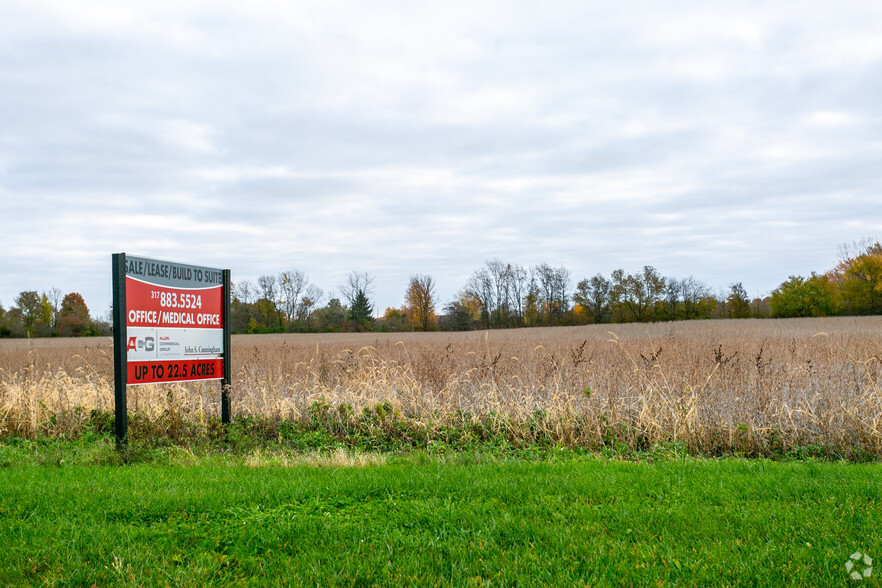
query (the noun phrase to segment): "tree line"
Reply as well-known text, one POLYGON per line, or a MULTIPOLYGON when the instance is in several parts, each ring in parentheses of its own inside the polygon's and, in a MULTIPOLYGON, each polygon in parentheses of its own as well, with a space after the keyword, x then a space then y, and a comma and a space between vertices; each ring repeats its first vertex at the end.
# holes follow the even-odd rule
POLYGON ((312 331, 350 331, 465 330, 614 323, 741 318, 763 318, 882 314, 882 246, 877 242, 865 242, 841 247, 839 263, 823 275, 791 276, 768 296, 750 298, 741 282, 732 283, 726 291, 716 294, 708 284, 692 276, 683 278, 664 276, 649 264, 633 274, 617 268, 608 276, 598 274, 575 281, 566 267, 543 264, 527 267, 492 259, 472 273, 454 298, 441 308, 433 277, 420 274, 411 276, 404 293, 404 302, 399 308, 387 308, 381 317, 373 318, 371 301, 373 277, 366 273, 350 272, 346 282, 328 297, 300 271, 284 272, 276 276, 261 276, 256 285, 246 281, 235 285, 233 303, 233 332, 312 331))
MULTIPOLYGON (((233 333, 464 330, 634 322, 693 320, 716 318, 760 318, 882 314, 882 244, 869 240, 841 247, 838 264, 825 273, 789 277, 767 297, 750 299, 741 282, 730 284, 728 291, 715 294, 708 284, 691 276, 684 278, 665 276, 649 264, 633 274, 618 268, 606 276, 599 273, 575 281, 566 267, 543 264, 527 267, 492 259, 471 274, 453 300, 440 307, 435 280, 427 274, 411 275, 400 308, 388 308, 377 317, 372 301, 375 277, 366 272, 350 272, 343 283, 329 293, 311 282, 305 271, 293 270, 259 276, 255 283, 245 279, 232 284, 231 327, 233 333)), ((82 296, 74 292, 63 296, 55 287, 48 292, 22 291, 9 311, 0 306, 0 337, 49 336, 84 336, 110 333, 108 321, 92 320, 82 296)))
POLYGON ((22 291, 14 300, 14 304, 8 311, 0 304, 0 338, 21 337, 51 337, 55 336, 70 337, 110 335, 112 331, 111 326, 107 321, 94 320, 82 296, 76 292, 71 292, 62 296, 62 291, 54 286, 51 290, 41 293, 34 291, 22 291))
POLYGON ((755 316, 769 316, 768 299, 749 299, 741 283, 733 284, 726 296, 715 296, 707 284, 691 276, 683 279, 662 276, 656 268, 647 265, 637 272, 627 273, 622 269, 616 269, 608 276, 599 274, 579 280, 573 288, 570 272, 566 268, 542 264, 527 268, 490 259, 483 267, 472 274, 455 300, 446 306, 445 320, 451 329, 498 328, 571 325, 602 323, 644 322, 717 318, 741 318, 755 316))

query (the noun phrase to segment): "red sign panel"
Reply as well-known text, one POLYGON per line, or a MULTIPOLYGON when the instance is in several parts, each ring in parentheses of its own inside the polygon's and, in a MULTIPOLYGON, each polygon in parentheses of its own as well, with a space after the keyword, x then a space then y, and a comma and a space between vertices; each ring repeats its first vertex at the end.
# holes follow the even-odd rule
POLYGON ((127 256, 125 284, 126 336, 126 384, 137 384, 222 379, 224 370, 223 270, 186 265, 170 262, 127 256))
POLYGON ((223 308, 222 285, 205 289, 193 289, 173 288, 155 285, 126 276, 127 314, 127 327, 206 328, 223 329, 222 314, 223 308))
POLYGON ((179 382, 206 379, 221 379, 223 375, 223 359, 210 359, 206 360, 149 361, 131 362, 127 363, 127 383, 131 385, 166 382, 179 382))

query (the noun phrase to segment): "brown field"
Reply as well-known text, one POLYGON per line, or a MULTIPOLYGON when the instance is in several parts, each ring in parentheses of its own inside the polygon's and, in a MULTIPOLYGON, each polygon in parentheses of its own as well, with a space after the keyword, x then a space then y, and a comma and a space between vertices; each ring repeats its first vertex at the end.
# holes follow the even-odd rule
MULTIPOLYGON (((303 421, 317 401, 345 419, 358 419, 366 410, 386 413, 406 430, 419 431, 429 445, 451 427, 479 436, 488 432, 516 445, 539 441, 586 448, 619 444, 633 449, 678 441, 696 453, 766 455, 799 447, 821 447, 843 456, 856 453, 882 458, 882 317, 820 319, 699 321, 676 323, 605 325, 459 333, 260 335, 233 336, 233 413, 263 417, 266 422, 303 421)), ((0 340, 0 437, 78 435, 87 424, 90 411, 113 412, 112 347, 108 339, 0 340)), ((208 423, 219 414, 219 383, 209 383, 129 387, 129 411, 160 427, 169 414, 190 423, 208 423)))

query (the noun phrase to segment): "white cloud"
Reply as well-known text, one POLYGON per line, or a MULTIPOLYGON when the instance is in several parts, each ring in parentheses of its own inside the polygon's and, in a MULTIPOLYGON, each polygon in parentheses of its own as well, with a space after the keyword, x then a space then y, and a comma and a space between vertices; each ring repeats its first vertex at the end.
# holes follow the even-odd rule
POLYGON ((859 123, 859 119, 853 115, 847 112, 825 111, 816 111, 808 114, 805 118, 806 124, 813 127, 828 128, 833 129, 855 125, 859 123))
POLYGON ((211 153, 217 151, 212 138, 214 131, 208 126, 181 119, 173 119, 160 122, 157 127, 157 131, 160 138, 171 146, 197 152, 211 153))
POLYGON ((378 272, 378 307, 398 305, 409 273, 432 272, 448 296, 461 286, 460 280, 493 256, 520 263, 568 264, 575 277, 651 263, 667 274, 693 275, 719 286, 741 280, 750 291, 769 291, 790 274, 824 269, 839 243, 881 233, 882 107, 876 98, 882 90, 882 5, 873 2, 716 5, 697 2, 611 4, 487 2, 413 3, 296 2, 63 2, 31 0, 0 5, 0 205, 12 222, 0 237, 0 299, 11 300, 24 283, 82 291, 86 298, 105 296, 109 252, 120 251, 232 266, 242 279, 299 266, 329 290, 351 269, 378 272), (82 286, 83 266, 98 278, 82 286))

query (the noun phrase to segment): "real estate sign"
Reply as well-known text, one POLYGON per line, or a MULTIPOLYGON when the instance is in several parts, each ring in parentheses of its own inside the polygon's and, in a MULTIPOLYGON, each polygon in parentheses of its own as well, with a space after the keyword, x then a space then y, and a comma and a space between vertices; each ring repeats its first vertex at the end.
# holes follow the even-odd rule
POLYGON ((120 254, 113 254, 114 304, 115 395, 118 441, 124 442, 126 426, 125 387, 129 385, 206 380, 222 380, 222 421, 229 422, 230 346, 229 316, 230 272, 226 270, 120 254))
POLYGON ((223 377, 224 336, 223 303, 223 270, 129 256, 126 256, 126 327, 127 383, 131 385, 164 382, 219 379, 223 377))

